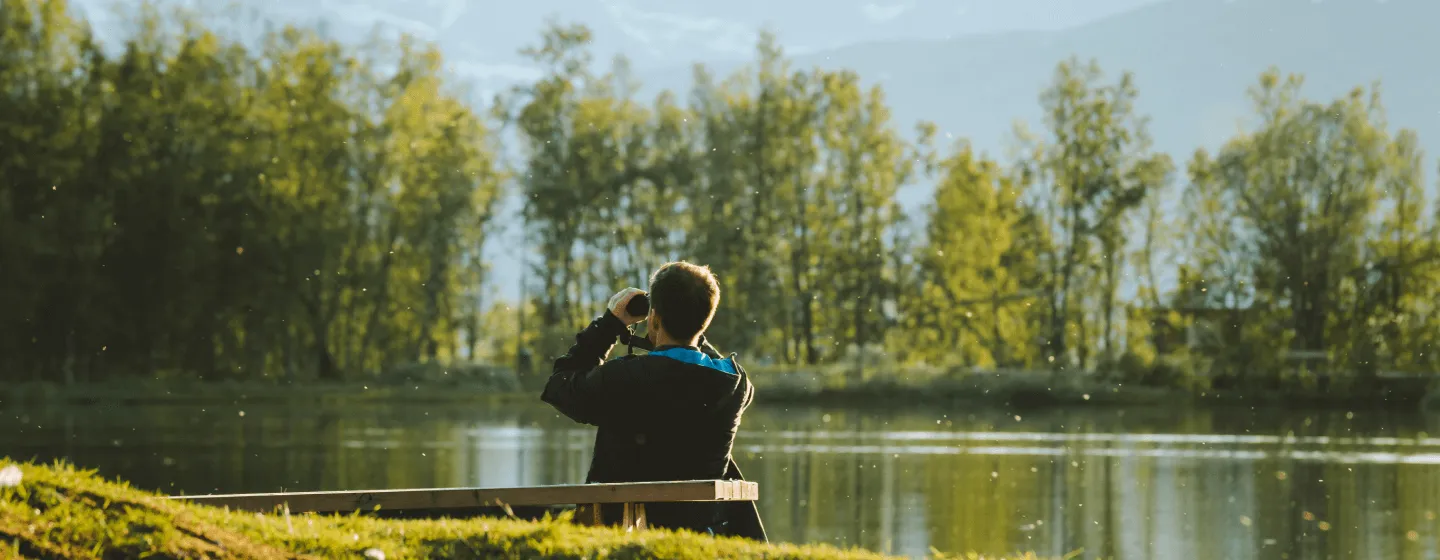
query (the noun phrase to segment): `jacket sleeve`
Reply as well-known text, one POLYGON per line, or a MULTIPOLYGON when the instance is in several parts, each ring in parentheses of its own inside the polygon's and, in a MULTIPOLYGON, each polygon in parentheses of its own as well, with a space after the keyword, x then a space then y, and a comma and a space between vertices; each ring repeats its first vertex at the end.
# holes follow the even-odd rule
POLYGON ((606 377, 615 364, 607 364, 604 360, 626 326, 616 317, 607 311, 576 335, 576 341, 567 352, 555 361, 552 374, 543 391, 541 399, 575 421, 597 426, 602 419, 604 406, 614 400, 607 392, 606 377))

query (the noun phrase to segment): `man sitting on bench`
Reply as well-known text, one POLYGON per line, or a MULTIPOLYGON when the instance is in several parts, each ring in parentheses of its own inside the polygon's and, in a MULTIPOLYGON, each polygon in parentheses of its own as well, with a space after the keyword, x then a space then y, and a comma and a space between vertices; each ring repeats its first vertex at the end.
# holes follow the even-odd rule
MULTIPOLYGON (((662 265, 651 277, 649 293, 631 287, 610 298, 607 310, 576 335, 576 343, 556 362, 541 399, 575 421, 599 427, 586 483, 605 483, 743 479, 732 457, 732 447, 743 413, 753 399, 754 388, 733 356, 723 357, 702 336, 714 316, 720 297, 719 285, 709 268, 682 261, 662 265), (619 337, 628 334, 627 327, 646 320, 649 354, 604 361, 619 337), (632 316, 626 308, 636 296, 649 297, 649 316, 632 316)), ((646 522, 650 526, 767 540, 754 502, 645 503, 646 522)), ((618 513, 601 508, 607 523, 618 513)))

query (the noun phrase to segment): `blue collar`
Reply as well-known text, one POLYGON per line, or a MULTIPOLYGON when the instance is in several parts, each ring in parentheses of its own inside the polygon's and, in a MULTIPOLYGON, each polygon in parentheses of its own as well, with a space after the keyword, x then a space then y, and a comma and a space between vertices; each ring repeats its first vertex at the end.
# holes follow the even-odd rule
POLYGON ((729 358, 717 360, 708 356, 696 349, 683 346, 668 346, 651 352, 647 355, 664 357, 687 363, 703 366, 712 369, 731 375, 738 375, 733 359, 729 358))

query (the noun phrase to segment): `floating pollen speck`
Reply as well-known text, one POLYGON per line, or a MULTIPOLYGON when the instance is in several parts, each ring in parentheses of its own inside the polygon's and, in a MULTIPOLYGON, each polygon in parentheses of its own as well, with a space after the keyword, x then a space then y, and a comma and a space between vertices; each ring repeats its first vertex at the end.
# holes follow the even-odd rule
POLYGON ((23 478, 23 473, 17 466, 11 465, 0 470, 0 488, 18 487, 21 483, 23 478))

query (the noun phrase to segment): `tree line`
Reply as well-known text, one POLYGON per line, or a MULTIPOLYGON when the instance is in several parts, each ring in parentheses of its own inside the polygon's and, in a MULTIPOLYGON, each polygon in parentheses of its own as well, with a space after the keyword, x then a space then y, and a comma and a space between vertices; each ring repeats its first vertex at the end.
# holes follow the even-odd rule
POLYGON ((364 50, 350 49, 299 27, 270 32, 251 47, 208 30, 194 17, 147 8, 118 53, 107 53, 62 0, 2 0, 0 12, 0 278, 0 379, 84 381, 125 375, 248 378, 263 376, 340 378, 346 374, 454 354, 457 334, 480 315, 484 263, 477 257, 502 180, 483 119, 446 82, 438 51, 412 41, 378 42, 364 50))
POLYGON ((1388 126, 1377 87, 1356 89, 1330 102, 1305 99, 1298 76, 1266 71, 1250 90, 1256 124, 1212 154, 1198 149, 1183 166, 1153 149, 1131 74, 1107 77, 1094 61, 1063 60, 1038 100, 1045 118, 1034 131, 1017 126, 1018 154, 1004 161, 979 152, 963 140, 940 146, 933 125, 919 122, 913 135, 890 120, 883 90, 846 71, 792 69, 772 37, 763 38, 752 67, 720 80, 698 65, 687 101, 668 91, 645 103, 634 100, 624 63, 603 75, 592 74, 584 27, 559 27, 530 56, 549 73, 517 93, 501 114, 519 129, 525 151, 517 186, 526 199, 526 225, 536 247, 533 313, 548 330, 527 330, 525 345, 553 355, 624 279, 637 286, 656 264, 677 256, 712 265, 722 281, 722 311, 711 331, 714 340, 756 358, 797 366, 847 361, 858 351, 884 355, 887 362, 1122 373, 1142 381, 1275 384, 1324 374, 1354 381, 1393 371, 1416 373, 1437 371, 1433 348, 1440 336, 1440 240, 1435 207, 1426 197, 1425 161, 1414 132, 1388 126), (921 215, 908 215, 895 202, 899 187, 933 181, 933 197, 921 215))
POLYGON ((1045 119, 1014 134, 1020 151, 1002 160, 960 141, 942 142, 931 123, 893 123, 884 93, 848 70, 794 69, 772 37, 762 37, 753 65, 726 77, 696 65, 691 91, 637 99, 638 86, 623 59, 601 72, 588 51, 589 30, 555 24, 525 54, 545 73, 477 110, 444 74, 438 52, 408 39, 348 47, 295 27, 267 34, 257 47, 222 38, 190 19, 151 14, 117 57, 106 56, 60 1, 0 0, 0 269, 3 273, 0 376, 10 379, 128 375, 360 377, 397 365, 472 357, 511 365, 522 352, 542 360, 557 353, 618 287, 637 285, 660 263, 680 258, 710 265, 722 281, 723 303, 710 337, 750 361, 804 366, 847 362, 860 353, 891 363, 1121 373, 1144 381, 1177 382, 1198 378, 1269 384, 1322 372, 1359 380, 1388 371, 1436 372, 1433 348, 1440 333, 1440 231, 1425 189, 1427 163, 1414 133, 1387 124, 1377 88, 1360 88, 1329 102, 1304 98, 1299 77, 1267 71, 1251 89, 1256 124, 1213 153, 1198 149, 1183 165, 1152 148, 1131 75, 1108 76, 1091 61, 1063 60, 1039 100, 1045 119), (481 250, 503 188, 522 199, 526 247, 524 301, 486 301, 481 250), (909 185, 933 186, 933 198, 921 213, 907 213, 895 195, 909 185))

